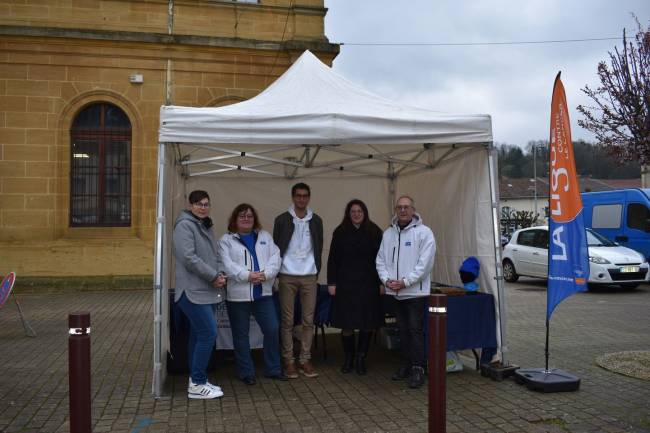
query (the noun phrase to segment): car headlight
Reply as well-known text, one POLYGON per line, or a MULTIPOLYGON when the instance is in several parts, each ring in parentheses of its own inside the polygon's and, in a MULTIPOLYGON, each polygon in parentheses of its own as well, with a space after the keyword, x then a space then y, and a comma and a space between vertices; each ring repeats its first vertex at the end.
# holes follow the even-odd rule
POLYGON ((607 260, 601 257, 597 256, 589 256, 589 261, 596 264, 609 264, 611 263, 607 260))

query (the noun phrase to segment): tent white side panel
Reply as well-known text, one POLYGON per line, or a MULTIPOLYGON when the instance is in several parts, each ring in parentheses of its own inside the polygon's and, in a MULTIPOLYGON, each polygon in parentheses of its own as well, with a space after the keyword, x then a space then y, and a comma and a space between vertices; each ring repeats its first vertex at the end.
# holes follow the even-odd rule
POLYGON ((287 210, 291 202, 291 187, 302 180, 310 186, 312 194, 310 206, 323 220, 325 237, 322 261, 323 265, 319 277, 320 283, 326 283, 326 266, 332 232, 342 220, 345 206, 349 200, 356 198, 363 200, 368 207, 370 216, 383 230, 389 222, 389 202, 387 180, 378 178, 339 179, 335 176, 328 178, 312 178, 296 180, 273 178, 252 178, 243 176, 239 178, 218 179, 203 177, 190 178, 185 187, 188 193, 195 189, 203 189, 209 192, 212 204, 211 217, 214 223, 214 231, 218 238, 226 232, 228 219, 235 206, 244 202, 253 205, 258 212, 263 228, 272 234, 274 217, 287 210))
POLYGON ((177 213, 174 196, 178 195, 177 188, 183 184, 175 168, 174 145, 160 145, 158 178, 159 186, 159 195, 157 202, 157 219, 154 283, 154 372, 152 386, 154 397, 161 397, 167 374, 167 354, 169 350, 169 290, 173 284, 173 259, 171 237, 174 219, 177 213), (160 191, 161 186, 163 190, 162 195, 160 191))
POLYGON ((463 149, 462 157, 441 165, 433 171, 399 178, 397 192, 397 196, 404 194, 410 195, 415 199, 417 211, 422 215, 424 222, 432 228, 436 240, 437 248, 432 278, 435 282, 462 286, 458 271, 463 260, 469 256, 476 256, 481 264, 479 283, 481 290, 494 295, 497 324, 497 343, 501 347, 501 336, 499 310, 499 294, 495 278, 496 260, 495 256, 494 231, 488 160, 488 152, 485 148, 463 149))

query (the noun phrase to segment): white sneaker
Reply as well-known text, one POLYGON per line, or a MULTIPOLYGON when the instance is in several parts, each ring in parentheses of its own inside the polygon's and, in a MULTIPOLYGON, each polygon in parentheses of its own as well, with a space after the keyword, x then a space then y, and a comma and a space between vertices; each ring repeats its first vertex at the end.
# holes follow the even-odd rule
MULTIPOLYGON (((219 391, 223 391, 222 390, 220 387, 220 386, 212 384, 206 381, 206 385, 207 385, 219 391)), ((198 385, 193 384, 193 383, 190 376, 188 379, 188 388, 193 385, 196 386, 198 385)))
POLYGON ((207 385, 218 391, 222 392, 222 390, 220 386, 206 382, 207 385))
POLYGON ((222 397, 223 393, 220 388, 218 389, 209 383, 203 384, 198 385, 190 382, 190 384, 188 387, 188 399, 212 399, 222 397))

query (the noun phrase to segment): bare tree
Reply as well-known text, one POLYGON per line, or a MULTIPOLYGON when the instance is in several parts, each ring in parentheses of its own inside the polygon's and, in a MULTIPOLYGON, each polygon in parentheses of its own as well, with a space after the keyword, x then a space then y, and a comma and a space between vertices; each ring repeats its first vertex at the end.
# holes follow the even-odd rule
POLYGON ((644 165, 650 164, 650 28, 644 30, 637 19, 638 30, 633 40, 629 42, 624 29, 622 52, 616 46, 613 53, 609 52, 610 67, 604 60, 598 64, 598 76, 600 80, 600 86, 594 90, 586 86, 582 91, 594 101, 595 105, 586 107, 581 105, 576 108, 586 117, 578 122, 580 126, 594 133, 598 142, 621 163, 634 161, 644 165))

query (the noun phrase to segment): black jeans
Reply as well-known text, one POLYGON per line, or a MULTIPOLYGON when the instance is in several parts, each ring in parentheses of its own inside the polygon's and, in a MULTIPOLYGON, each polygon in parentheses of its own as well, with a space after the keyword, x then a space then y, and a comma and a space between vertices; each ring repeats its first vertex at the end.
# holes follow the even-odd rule
POLYGON ((400 300, 396 298, 395 307, 395 315, 400 334, 400 346, 405 366, 412 366, 425 367, 424 340, 424 321, 426 316, 425 311, 429 297, 420 297, 400 300))

